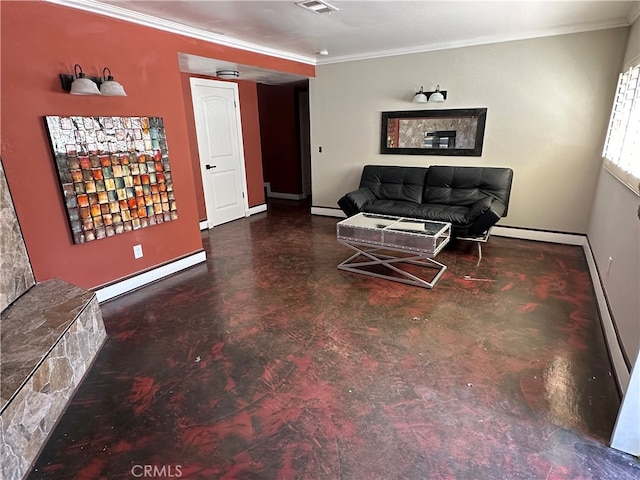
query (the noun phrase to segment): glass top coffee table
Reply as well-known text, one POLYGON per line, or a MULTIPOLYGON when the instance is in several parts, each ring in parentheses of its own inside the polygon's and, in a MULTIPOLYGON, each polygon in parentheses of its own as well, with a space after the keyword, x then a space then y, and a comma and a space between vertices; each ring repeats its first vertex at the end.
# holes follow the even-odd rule
POLYGON ((444 264, 437 262, 434 258, 450 240, 451 225, 449 223, 365 213, 360 213, 337 223, 337 238, 339 242, 353 249, 357 252, 339 265, 338 269, 432 289, 447 268, 444 264), (425 267, 436 272, 424 278, 425 267))

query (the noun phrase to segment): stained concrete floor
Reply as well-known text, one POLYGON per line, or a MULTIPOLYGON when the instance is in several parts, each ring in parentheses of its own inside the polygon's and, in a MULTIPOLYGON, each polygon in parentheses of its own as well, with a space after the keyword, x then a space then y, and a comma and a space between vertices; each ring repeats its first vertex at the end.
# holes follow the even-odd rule
POLYGON ((484 257, 478 266, 475 246, 465 242, 452 243, 437 258, 449 267, 433 291, 337 270, 336 266, 353 252, 336 242, 336 218, 309 216, 307 206, 285 201, 271 203, 268 212, 202 232, 208 262, 102 305, 108 340, 39 457, 28 479, 75 479, 188 478, 199 479, 640 479, 639 460, 607 447, 620 402, 604 342, 585 258, 580 247, 494 237, 483 248, 484 257))

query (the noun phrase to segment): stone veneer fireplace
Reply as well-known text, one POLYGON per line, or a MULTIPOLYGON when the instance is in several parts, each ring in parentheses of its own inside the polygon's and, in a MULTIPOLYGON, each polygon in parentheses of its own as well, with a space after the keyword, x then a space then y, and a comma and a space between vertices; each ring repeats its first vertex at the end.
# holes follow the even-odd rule
POLYGON ((2 451, 0 477, 7 480, 21 480, 29 471, 32 464, 107 337, 95 293, 53 278, 36 284, 2 165, 0 160, 0 258, 2 274, 0 278, 0 411, 0 447, 2 451))

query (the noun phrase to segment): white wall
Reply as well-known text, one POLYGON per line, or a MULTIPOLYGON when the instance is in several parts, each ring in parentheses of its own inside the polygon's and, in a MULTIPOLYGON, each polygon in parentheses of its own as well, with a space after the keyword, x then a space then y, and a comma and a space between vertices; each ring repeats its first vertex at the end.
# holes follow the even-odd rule
POLYGON ((317 66, 315 79, 310 80, 313 189, 313 207, 336 208, 336 202, 345 193, 357 187, 363 164, 428 165, 432 164, 508 166, 514 169, 514 182, 509 213, 502 225, 563 232, 586 233, 600 274, 612 316, 630 364, 635 366, 631 383, 637 386, 627 391, 612 441, 614 447, 637 455, 638 431, 634 421, 639 417, 640 333, 640 222, 637 218, 639 197, 602 168, 601 152, 618 75, 623 66, 640 56, 640 21, 636 20, 630 31, 624 28, 369 60, 317 66), (422 85, 431 91, 438 82, 448 93, 448 102, 432 108, 488 108, 483 157, 409 156, 379 154, 381 111, 424 109, 410 102, 413 93, 422 85), (608 273, 609 256, 614 259, 608 273))
POLYGON ((640 348, 640 221, 637 216, 640 198, 609 173, 603 169, 598 182, 591 223, 588 234, 589 241, 612 316, 624 351, 631 366, 636 362, 640 348), (609 269, 609 257, 613 259, 609 269))
MULTIPOLYGON (((640 416, 640 221, 637 217, 640 197, 619 182, 602 168, 598 183, 588 235, 594 257, 599 269, 611 312, 624 350, 632 367, 631 376, 616 423, 611 442, 612 447, 640 457, 640 430, 638 423, 640 416), (614 258, 610 271, 606 273, 609 255, 614 258)), ((640 61, 640 18, 637 18, 631 28, 624 57, 623 70, 640 61)))
MULTIPOLYGON (((640 220, 637 215, 640 198, 637 194, 625 186, 602 167, 597 186, 591 219, 588 230, 588 237, 615 324, 625 353, 631 365, 637 362, 640 348, 640 220), (608 272, 609 257, 614 259, 608 272)), ((624 66, 621 62, 618 72, 627 68, 633 63, 637 64, 640 59, 640 20, 636 20, 632 27, 624 57, 624 66)))
POLYGON ((514 168, 514 181, 508 217, 501 221, 501 225, 586 234, 601 162, 601 149, 619 69, 626 44, 628 29, 621 28, 576 34, 317 66, 315 79, 310 80, 313 193, 313 207, 337 208, 336 202, 345 193, 357 187, 363 164, 427 165, 431 164, 506 166, 514 168), (425 107, 410 102, 414 92, 422 85, 431 91, 439 83, 448 93, 448 100, 433 109, 488 107, 483 157, 379 155, 381 112, 395 110, 418 110, 425 107))

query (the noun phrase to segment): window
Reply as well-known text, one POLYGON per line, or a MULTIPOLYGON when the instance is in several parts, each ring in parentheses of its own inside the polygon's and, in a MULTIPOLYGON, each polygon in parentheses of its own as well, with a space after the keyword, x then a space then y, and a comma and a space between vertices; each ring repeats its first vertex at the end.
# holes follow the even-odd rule
POLYGON ((606 168, 623 182, 635 191, 639 193, 640 171, 640 65, 637 65, 620 74, 603 152, 604 162, 606 168))

